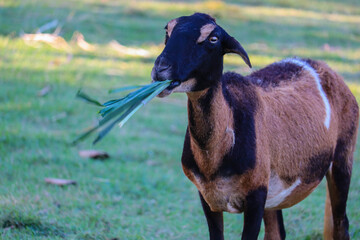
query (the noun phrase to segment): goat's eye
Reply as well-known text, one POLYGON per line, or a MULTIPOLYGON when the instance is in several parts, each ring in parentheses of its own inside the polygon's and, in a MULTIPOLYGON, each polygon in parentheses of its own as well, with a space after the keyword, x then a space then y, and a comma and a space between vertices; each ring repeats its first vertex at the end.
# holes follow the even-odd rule
POLYGON ((215 43, 218 41, 218 37, 214 36, 213 36, 209 38, 209 41, 214 44, 215 43))

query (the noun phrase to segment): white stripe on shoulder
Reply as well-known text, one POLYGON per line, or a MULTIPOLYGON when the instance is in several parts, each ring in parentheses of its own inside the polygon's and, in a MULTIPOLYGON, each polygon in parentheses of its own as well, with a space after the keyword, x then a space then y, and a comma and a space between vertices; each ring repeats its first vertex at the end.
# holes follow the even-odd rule
POLYGON ((313 68, 306 62, 300 59, 294 58, 288 58, 278 62, 281 63, 292 63, 301 67, 309 72, 315 80, 315 81, 321 97, 324 103, 325 108, 326 112, 326 116, 324 122, 325 127, 326 127, 328 130, 330 125, 331 111, 330 105, 326 95, 321 85, 321 81, 317 73, 314 68, 313 68))

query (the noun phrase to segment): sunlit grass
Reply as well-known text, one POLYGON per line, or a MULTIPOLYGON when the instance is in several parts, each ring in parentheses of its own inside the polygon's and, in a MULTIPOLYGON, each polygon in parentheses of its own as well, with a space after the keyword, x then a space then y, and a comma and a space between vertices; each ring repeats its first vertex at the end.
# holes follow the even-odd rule
POLYGON ((348 85, 350 89, 355 96, 358 102, 360 103, 360 84, 358 83, 348 83, 348 85))
POLYGON ((250 16, 272 17, 276 17, 277 19, 284 20, 284 18, 290 18, 296 20, 317 20, 334 22, 345 23, 360 23, 360 16, 356 15, 348 15, 338 14, 332 13, 332 14, 309 11, 294 9, 285 8, 267 7, 249 7, 239 7, 244 14, 250 16))
POLYGON ((151 1, 138 1, 134 2, 130 2, 128 6, 128 11, 142 11, 146 12, 150 11, 159 14, 166 14, 168 17, 171 13, 175 12, 192 13, 194 8, 198 11, 206 11, 216 15, 223 16, 223 17, 229 14, 237 18, 244 19, 265 19, 273 21, 289 21, 300 24, 304 24, 304 22, 298 22, 299 21, 310 21, 308 20, 327 21, 341 23, 351 23, 353 24, 360 23, 360 16, 356 15, 350 15, 331 13, 324 13, 297 9, 276 7, 235 5, 236 4, 228 4, 218 1, 207 1, 200 3, 186 3, 182 2, 172 3, 151 1))
MULTIPOLYGON (((99 71, 103 73, 107 72, 111 74, 111 70, 115 70, 119 72, 125 72, 130 75, 136 77, 144 76, 149 73, 153 65, 152 61, 143 62, 141 57, 124 57, 128 60, 122 61, 124 56, 115 52, 108 44, 98 45, 97 50, 91 53, 87 52, 75 47, 70 51, 64 51, 57 49, 51 49, 51 46, 41 43, 37 44, 36 47, 27 44, 21 39, 16 40, 9 44, 9 38, 1 37, 0 47, 7 48, 6 50, 9 54, 5 57, 7 61, 3 61, 2 68, 9 69, 17 66, 25 70, 45 70, 49 72, 65 68, 68 70, 90 69, 99 71), (104 56, 98 59, 97 55, 104 56), (42 54, 33 54, 38 52, 42 54)), ((284 57, 298 56, 308 58, 323 59, 332 67, 336 70, 343 73, 358 73, 360 68, 360 49, 346 49, 336 48, 330 52, 326 51, 322 48, 284 48, 279 52, 268 47, 255 47, 250 44, 249 48, 249 52, 260 52, 263 54, 250 54, 250 58, 254 66, 259 68, 281 59, 281 55, 284 57)), ((143 48, 149 52, 149 58, 155 58, 162 50, 164 44, 156 45, 143 45, 143 48)), ((235 55, 225 56, 225 63, 232 65, 242 65, 242 59, 235 55)))
MULTIPOLYGON (((345 2, 333 1, 322 1, 304 0, 300 1, 296 0, 286 0, 288 1, 280 0, 243 0, 242 3, 245 4, 257 6, 263 5, 266 6, 272 6, 289 8, 309 10, 313 11, 322 12, 334 13, 334 12, 346 14, 359 14, 359 2, 356 0, 350 0, 345 2)), ((233 0, 232 3, 236 3, 239 1, 233 0)))

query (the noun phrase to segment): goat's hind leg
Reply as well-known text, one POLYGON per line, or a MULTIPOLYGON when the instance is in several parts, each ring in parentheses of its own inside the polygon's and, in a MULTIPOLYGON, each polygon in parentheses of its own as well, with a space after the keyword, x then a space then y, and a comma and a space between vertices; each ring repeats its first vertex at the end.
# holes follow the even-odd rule
POLYGON ((283 220, 282 210, 265 210, 263 220, 264 218, 265 230, 265 235, 264 240, 284 240, 286 236, 283 220))
POLYGON ((352 167, 353 157, 353 148, 351 144, 344 141, 338 141, 335 152, 334 159, 326 175, 327 181, 327 185, 330 199, 327 199, 327 204, 329 207, 329 201, 331 206, 331 211, 328 206, 325 213, 324 239, 328 240, 332 234, 332 239, 337 240, 343 240, 350 239, 348 231, 349 227, 349 222, 346 213, 346 206, 348 195, 349 190, 352 167), (330 218, 332 214, 332 223, 330 218))

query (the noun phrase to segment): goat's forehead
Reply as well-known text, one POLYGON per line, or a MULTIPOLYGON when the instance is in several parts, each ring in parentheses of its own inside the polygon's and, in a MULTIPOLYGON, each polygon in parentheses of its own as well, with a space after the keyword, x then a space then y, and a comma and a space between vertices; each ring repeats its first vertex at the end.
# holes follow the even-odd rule
POLYGON ((195 15, 187 16, 183 16, 169 21, 166 27, 167 30, 172 30, 176 25, 176 28, 184 30, 185 29, 193 30, 195 29, 200 30, 202 26, 212 23, 212 24, 216 25, 215 19, 214 19, 208 15, 204 14, 193 14, 195 15))
POLYGON ((178 19, 178 25, 184 27, 200 30, 202 26, 209 24, 215 24, 215 22, 210 19, 202 17, 196 16, 185 16, 187 17, 182 17, 178 19))
POLYGON ((192 35, 197 37, 201 36, 201 39, 205 38, 215 29, 217 25, 213 22, 209 21, 180 21, 180 20, 175 23, 177 24, 171 24, 170 31, 168 31, 168 33, 175 32, 178 34, 183 35, 192 35))

